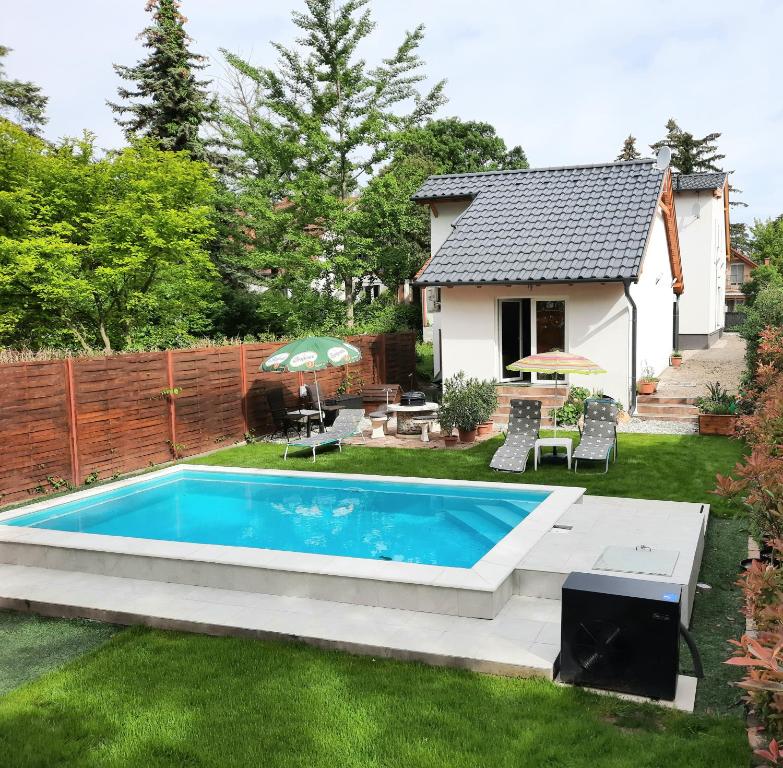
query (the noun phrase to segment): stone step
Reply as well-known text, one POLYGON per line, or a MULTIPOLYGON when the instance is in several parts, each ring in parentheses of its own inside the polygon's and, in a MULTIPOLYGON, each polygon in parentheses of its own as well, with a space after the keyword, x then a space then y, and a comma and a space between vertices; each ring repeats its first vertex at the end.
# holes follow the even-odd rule
POLYGON ((684 404, 669 404, 647 403, 637 404, 636 416, 661 416, 665 415, 678 416, 698 416, 698 410, 696 406, 684 404))
POLYGON ((636 417, 642 420, 659 421, 667 421, 691 423, 698 423, 698 414, 694 415, 666 414, 656 414, 652 415, 648 414, 641 414, 637 413, 636 417))
POLYGON ((696 397, 672 396, 654 394, 652 395, 637 395, 637 404, 672 404, 693 405, 696 401, 696 397))
POLYGON ((564 398, 568 395, 567 388, 561 385, 556 393, 554 386, 536 386, 534 385, 528 386, 499 385, 497 388, 498 395, 508 395, 514 397, 537 399, 542 396, 552 396, 564 398))

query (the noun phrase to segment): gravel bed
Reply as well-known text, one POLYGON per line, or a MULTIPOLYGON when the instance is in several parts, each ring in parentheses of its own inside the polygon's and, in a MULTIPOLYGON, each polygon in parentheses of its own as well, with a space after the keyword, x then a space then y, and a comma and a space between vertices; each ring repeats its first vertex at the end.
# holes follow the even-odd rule
POLYGON ((632 418, 628 421, 617 425, 617 432, 636 433, 661 434, 692 434, 697 432, 698 427, 697 423, 660 420, 644 420, 636 418, 632 418))

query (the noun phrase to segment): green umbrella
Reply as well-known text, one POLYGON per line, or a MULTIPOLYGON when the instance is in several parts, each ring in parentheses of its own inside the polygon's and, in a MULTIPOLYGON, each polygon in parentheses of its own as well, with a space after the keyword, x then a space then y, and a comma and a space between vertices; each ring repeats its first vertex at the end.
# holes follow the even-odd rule
POLYGON ((362 356, 360 350, 353 345, 338 338, 325 336, 313 336, 291 342, 283 346, 261 364, 260 370, 267 372, 301 372, 312 371, 316 387, 319 415, 321 411, 320 391, 317 385, 317 371, 330 367, 339 367, 359 361, 362 356))

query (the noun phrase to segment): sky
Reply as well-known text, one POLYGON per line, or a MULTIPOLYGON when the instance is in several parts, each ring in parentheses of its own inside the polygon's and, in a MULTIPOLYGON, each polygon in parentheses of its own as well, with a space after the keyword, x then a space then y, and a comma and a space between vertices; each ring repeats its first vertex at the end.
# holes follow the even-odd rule
MULTIPOLYGON (((645 155, 649 144, 662 137, 669 117, 697 136, 718 130, 726 167, 748 208, 733 208, 732 219, 749 222, 783 213, 783 102, 780 97, 783 68, 779 31, 783 26, 783 2, 772 0, 555 0, 543 3, 524 0, 370 0, 377 27, 361 52, 371 64, 393 52, 405 31, 423 23, 427 30, 421 50, 430 82, 446 79, 448 100, 439 115, 491 122, 509 146, 521 144, 533 167, 596 163, 613 160, 630 132, 645 155)), ((95 133, 100 147, 117 147, 124 141, 105 100, 115 98, 118 81, 111 63, 134 64, 143 54, 137 35, 148 21, 144 0, 41 0, 24 3, 0 0, 0 43, 15 49, 5 62, 7 76, 37 82, 49 98, 47 138, 78 135, 85 127, 95 133)), ((274 65, 277 57, 269 41, 289 43, 296 37, 290 11, 304 8, 304 0, 182 0, 193 49, 211 59, 207 74, 219 88, 226 78, 220 48, 240 54, 259 65, 274 65)))

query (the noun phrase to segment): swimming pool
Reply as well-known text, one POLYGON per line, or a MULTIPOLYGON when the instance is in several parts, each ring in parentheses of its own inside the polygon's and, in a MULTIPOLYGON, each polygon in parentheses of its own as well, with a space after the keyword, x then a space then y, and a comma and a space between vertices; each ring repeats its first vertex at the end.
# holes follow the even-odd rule
POLYGON ((549 491, 524 489, 508 484, 451 485, 436 481, 414 483, 397 479, 365 479, 305 474, 262 474, 190 467, 179 471, 45 507, 4 521, 4 525, 121 537, 276 550, 462 568, 470 568, 551 495, 549 491))

